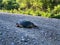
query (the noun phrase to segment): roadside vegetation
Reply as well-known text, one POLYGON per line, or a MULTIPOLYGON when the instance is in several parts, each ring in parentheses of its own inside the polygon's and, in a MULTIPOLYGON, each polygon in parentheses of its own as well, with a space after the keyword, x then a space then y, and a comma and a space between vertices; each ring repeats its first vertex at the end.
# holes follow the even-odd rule
POLYGON ((0 0, 0 12, 7 12, 11 13, 24 14, 36 16, 41 16, 51 18, 56 18, 60 19, 60 0, 0 0))

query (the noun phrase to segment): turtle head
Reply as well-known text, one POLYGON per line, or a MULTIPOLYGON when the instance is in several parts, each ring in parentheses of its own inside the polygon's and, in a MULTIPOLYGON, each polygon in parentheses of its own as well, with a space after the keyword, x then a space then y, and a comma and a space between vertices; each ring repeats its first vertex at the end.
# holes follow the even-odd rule
POLYGON ((16 26, 21 28, 24 27, 20 24, 16 23, 16 26))

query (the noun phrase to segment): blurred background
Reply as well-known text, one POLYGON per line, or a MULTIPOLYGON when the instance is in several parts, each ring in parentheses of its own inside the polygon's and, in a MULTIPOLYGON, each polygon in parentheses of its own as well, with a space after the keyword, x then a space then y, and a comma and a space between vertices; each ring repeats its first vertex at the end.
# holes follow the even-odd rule
POLYGON ((56 18, 60 19, 60 0, 0 0, 0 12, 5 12, 12 13, 21 14, 25 14, 35 16, 40 16, 50 18, 56 18))

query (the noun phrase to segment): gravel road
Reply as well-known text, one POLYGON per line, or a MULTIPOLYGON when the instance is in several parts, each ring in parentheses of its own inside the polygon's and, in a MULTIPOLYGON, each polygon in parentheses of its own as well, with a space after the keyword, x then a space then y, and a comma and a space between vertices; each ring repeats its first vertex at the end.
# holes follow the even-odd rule
POLYGON ((16 14, 4 13, 0 13, 0 45, 60 45, 60 19, 46 18, 35 16, 31 16, 21 15, 23 14, 19 15, 21 14, 16 14), (30 28, 32 29, 26 28, 20 28, 16 27, 16 23, 20 21, 22 21, 23 20, 28 20, 32 22, 40 28, 30 28))

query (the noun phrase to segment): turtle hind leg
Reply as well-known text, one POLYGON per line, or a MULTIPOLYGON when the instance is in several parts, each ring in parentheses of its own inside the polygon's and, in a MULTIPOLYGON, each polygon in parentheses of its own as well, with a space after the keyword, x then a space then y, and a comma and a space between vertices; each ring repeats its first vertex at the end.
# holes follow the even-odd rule
POLYGON ((38 29, 39 27, 35 25, 34 24, 34 28, 38 29))

